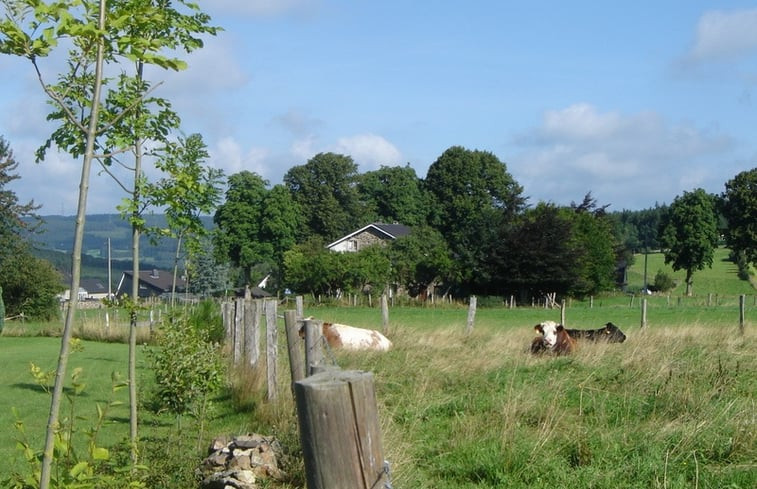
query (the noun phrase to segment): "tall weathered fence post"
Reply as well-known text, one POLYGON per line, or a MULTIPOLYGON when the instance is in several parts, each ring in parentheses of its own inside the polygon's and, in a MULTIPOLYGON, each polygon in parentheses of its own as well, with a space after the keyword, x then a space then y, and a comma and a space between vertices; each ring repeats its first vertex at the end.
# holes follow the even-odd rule
POLYGON ((233 325, 233 339, 232 343, 233 347, 232 353, 233 363, 236 365, 241 361, 243 353, 244 339, 244 304, 245 302, 244 298, 237 298, 235 301, 235 311, 233 325))
POLYGON ((303 359, 303 355, 301 346, 302 342, 299 337, 299 328, 301 324, 297 319, 297 312, 294 310, 287 310, 284 314, 289 361, 292 383, 291 388, 294 395, 294 383, 305 378, 305 371, 303 359))
POLYGON ((221 303, 221 312, 225 335, 226 341, 232 338, 233 316, 233 303, 228 301, 221 303))
POLYGON ((245 353, 249 367, 256 367, 258 363, 260 355, 260 320, 261 312, 258 301, 250 299, 245 299, 244 304, 244 314, 243 321, 244 327, 245 353))
POLYGON ((302 448, 304 457, 307 489, 368 489, 384 487, 387 477, 384 467, 383 451, 373 377, 370 372, 332 370, 313 375, 295 383, 295 394, 302 448))
POLYGON ((647 325, 647 300, 645 297, 642 301, 641 310, 641 324, 640 326, 643 330, 647 325))
POLYGON ((265 300, 264 304, 266 323, 266 348, 267 378, 267 400, 274 400, 277 396, 277 368, 278 346, 277 321, 277 300, 265 300))
POLYGON ((745 331, 745 307, 746 297, 743 293, 739 298, 739 330, 741 335, 744 335, 745 331))
POLYGON ((386 294, 382 294, 381 299, 382 328, 383 335, 388 335, 389 323, 389 312, 387 296, 386 294))
POLYGON ((561 302, 560 307, 560 322, 563 326, 567 326, 566 319, 566 302, 564 298, 561 302))
POLYGON ((322 341, 322 321, 310 319, 304 320, 305 334, 305 366, 306 376, 312 375, 314 369, 321 365, 324 360, 323 346, 322 341))
POLYGON ((476 296, 471 296, 469 302, 469 306, 467 319, 466 334, 471 334, 473 330, 475 317, 477 300, 476 296))
POLYGON ((304 301, 303 296, 299 295, 295 297, 295 309, 298 320, 304 317, 304 301))

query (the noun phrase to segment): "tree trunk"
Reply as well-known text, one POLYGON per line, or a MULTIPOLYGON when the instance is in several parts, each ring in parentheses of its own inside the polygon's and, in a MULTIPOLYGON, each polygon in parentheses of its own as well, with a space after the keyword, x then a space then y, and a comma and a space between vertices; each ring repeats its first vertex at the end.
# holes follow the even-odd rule
MULTIPOLYGON (((142 139, 137 139, 134 144, 135 158, 133 199, 134 203, 134 209, 132 217, 132 253, 133 271, 132 294, 132 309, 130 317, 129 348, 128 356, 130 417, 130 435, 131 457, 132 463, 136 465, 138 460, 138 449, 137 445, 138 431, 136 364, 137 314, 137 309, 139 302, 139 281, 140 265, 139 250, 140 228, 138 224, 140 215, 139 206, 141 197, 140 190, 140 183, 142 160, 142 139)), ((139 62, 137 66, 137 76, 141 81, 143 73, 143 63, 139 62)))
POLYGON ((685 280, 686 284, 686 295, 687 297, 691 297, 693 292, 693 270, 689 269, 687 270, 686 271, 686 276, 685 280))
MULTIPOLYGON (((50 483, 56 433, 58 426, 59 413, 69 353, 69 347, 78 301, 78 290, 80 285, 81 263, 87 200, 91 166, 94 155, 94 148, 98 124, 102 83, 103 59, 104 46, 103 39, 99 38, 97 44, 97 53, 95 63, 95 76, 86 139, 86 146, 82 168, 79 190, 77 213, 72 254, 72 267, 69 300, 69 305, 65 319, 57 368, 46 432, 46 436, 40 475, 40 489, 48 489, 50 483)), ((105 24, 106 0, 99 0, 99 10, 98 25, 100 30, 104 32, 105 24)))
POLYGON ((183 232, 180 232, 177 238, 177 245, 174 260, 173 274, 172 281, 171 306, 173 308, 175 305, 175 300, 176 288, 177 276, 178 264, 180 256, 181 245, 182 241, 183 232))

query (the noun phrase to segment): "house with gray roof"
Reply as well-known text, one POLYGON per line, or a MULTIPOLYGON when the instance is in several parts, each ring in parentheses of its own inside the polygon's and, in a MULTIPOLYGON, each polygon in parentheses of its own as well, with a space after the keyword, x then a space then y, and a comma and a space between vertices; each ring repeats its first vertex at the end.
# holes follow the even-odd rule
POLYGON ((332 251, 341 252, 355 252, 376 244, 385 244, 403 236, 409 235, 411 231, 410 227, 400 224, 371 223, 327 245, 326 248, 332 251))

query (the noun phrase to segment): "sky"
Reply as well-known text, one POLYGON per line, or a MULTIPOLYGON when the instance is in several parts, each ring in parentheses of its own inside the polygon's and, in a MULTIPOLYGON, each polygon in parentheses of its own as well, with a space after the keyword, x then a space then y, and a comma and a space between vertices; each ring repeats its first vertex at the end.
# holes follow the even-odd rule
MULTIPOLYGON (((757 167, 757 8, 749 1, 659 0, 616 1, 404 0, 199 0, 200 5, 224 31, 205 38, 205 48, 184 56, 190 67, 177 73, 150 68, 145 76, 159 86, 155 94, 170 100, 181 118, 183 134, 201 133, 211 155, 206 163, 230 175, 247 169, 260 175, 272 185, 282 183, 284 173, 324 151, 352 156, 361 173, 387 166, 410 165, 421 179, 446 149, 455 146, 491 152, 504 163, 531 206, 543 201, 563 205, 582 201, 587 192, 610 211, 646 209, 671 202, 684 192, 700 188, 712 193, 723 193, 725 183, 739 173, 757 167)), ((0 55, 0 132, 14 151, 19 178, 8 185, 23 204, 31 200, 42 206, 39 215, 76 214, 82 162, 54 149, 38 164, 33 153, 56 128, 45 120, 49 110, 33 68, 27 60, 0 55)), ((95 168, 89 181, 88 214, 113 213, 125 194, 109 176, 95 168)), ((47 81, 52 82, 65 63, 65 51, 40 61, 47 81)))

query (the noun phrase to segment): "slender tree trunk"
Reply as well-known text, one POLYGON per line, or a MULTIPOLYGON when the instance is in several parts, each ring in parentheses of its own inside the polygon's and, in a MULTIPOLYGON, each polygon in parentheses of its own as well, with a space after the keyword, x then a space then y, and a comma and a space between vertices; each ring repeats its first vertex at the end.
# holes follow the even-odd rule
POLYGON ((176 251, 174 259, 174 263, 172 283, 171 306, 173 308, 175 304, 175 299, 177 278, 178 262, 180 257, 180 253, 183 234, 183 232, 180 232, 177 239, 177 244, 176 251))
MULTIPOLYGON (((137 316, 137 309, 139 301, 139 284, 140 262, 139 248, 140 230, 138 223, 140 215, 139 208, 141 196, 140 189, 140 183, 142 160, 142 139, 137 139, 134 146, 135 154, 134 185, 133 201, 135 205, 132 217, 132 251, 133 273, 132 293, 133 307, 130 317, 129 350, 128 357, 130 417, 130 434, 131 456, 132 463, 136 465, 138 461, 138 428, 136 362, 137 316)), ((141 81, 143 74, 143 65, 140 61, 137 65, 137 76, 141 81)))
MULTIPOLYGON (((99 116, 103 65, 103 41, 100 37, 97 46, 97 54, 95 62, 95 77, 86 140, 86 146, 81 175, 72 257, 72 267, 70 288, 69 305, 64 324, 59 357, 47 426, 40 476, 40 489, 49 489, 54 451, 54 444, 58 426, 59 413, 69 353, 69 347, 78 300, 78 291, 80 283, 81 265, 81 259, 89 182, 92 163, 99 116)), ((100 0, 98 24, 101 31, 105 29, 106 0, 100 0)))

